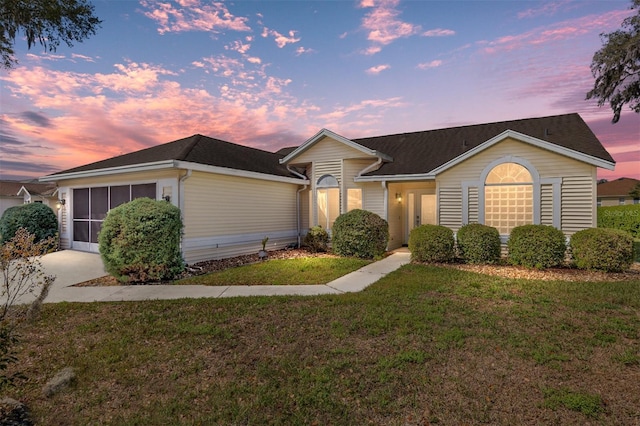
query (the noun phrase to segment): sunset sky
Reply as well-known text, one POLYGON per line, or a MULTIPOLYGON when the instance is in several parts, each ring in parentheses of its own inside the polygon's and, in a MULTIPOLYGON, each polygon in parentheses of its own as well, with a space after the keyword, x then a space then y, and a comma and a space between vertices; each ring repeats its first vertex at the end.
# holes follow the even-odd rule
POLYGON ((94 0, 95 13, 103 22, 96 35, 72 48, 61 46, 56 53, 44 52, 40 46, 28 50, 24 38, 16 41, 18 64, 13 71, 0 70, 0 179, 22 179, 40 176, 199 133, 228 141, 272 151, 285 146, 299 145, 325 127, 349 139, 506 120, 578 112, 617 161, 616 171, 599 170, 599 178, 640 177, 640 116, 625 107, 620 123, 611 124, 612 111, 584 98, 594 83, 590 68, 592 54, 602 46, 599 33, 615 31, 630 12, 631 1, 399 1, 395 0, 329 1, 243 1, 216 3, 206 1, 94 0))

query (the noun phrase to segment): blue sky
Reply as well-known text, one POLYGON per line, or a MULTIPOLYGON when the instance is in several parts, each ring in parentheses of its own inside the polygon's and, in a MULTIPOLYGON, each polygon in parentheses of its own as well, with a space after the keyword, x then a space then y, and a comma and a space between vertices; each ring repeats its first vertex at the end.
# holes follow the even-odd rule
POLYGON ((31 178, 199 133, 271 151, 300 144, 323 127, 350 138, 434 129, 462 125, 579 112, 618 162, 615 172, 599 171, 599 177, 640 177, 640 116, 626 109, 618 125, 611 124, 611 110, 584 99, 593 82, 589 66, 594 52, 601 47, 600 33, 618 29, 623 19, 631 14, 629 1, 374 1, 242 1, 218 3, 197 0, 165 1, 144 0, 93 1, 102 25, 97 34, 71 48, 63 46, 51 54, 38 47, 27 50, 23 38, 16 41, 19 64, 12 72, 0 71, 0 178, 31 178))

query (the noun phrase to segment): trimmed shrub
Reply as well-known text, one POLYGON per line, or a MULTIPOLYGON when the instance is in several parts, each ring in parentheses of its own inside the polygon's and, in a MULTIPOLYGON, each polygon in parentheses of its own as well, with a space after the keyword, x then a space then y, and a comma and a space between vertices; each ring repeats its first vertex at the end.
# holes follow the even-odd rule
POLYGON ((558 266, 564 263, 566 248, 566 244, 564 234, 559 230, 552 226, 542 225, 523 225, 512 229, 507 245, 509 262, 514 265, 519 265, 531 268, 544 269, 558 266))
POLYGON ((572 235, 570 242, 571 251, 574 263, 579 268, 601 270, 609 272, 617 272, 627 270, 633 262, 634 256, 634 249, 633 238, 626 232, 614 229, 600 228, 591 228, 579 231, 572 235))
POLYGON ((465 262, 475 264, 492 264, 499 261, 501 254, 501 244, 499 232, 496 228, 481 224, 474 223, 465 225, 459 229, 456 236, 458 248, 461 256, 465 262))
POLYGON ((100 253, 107 271, 121 282, 143 282, 173 279, 184 270, 184 262, 181 256, 180 242, 183 225, 179 208, 165 201, 157 201, 146 198, 140 198, 114 208, 107 214, 98 237, 100 253))
POLYGON ((329 236, 326 230, 320 226, 315 226, 310 228, 306 235, 304 239, 303 244, 308 250, 315 253, 320 252, 324 252, 328 251, 329 236))
POLYGON ((640 204, 634 205, 612 206, 598 207, 597 212, 597 220, 598 228, 607 228, 616 229, 627 232, 635 239, 640 239, 640 204))
POLYGON ((453 231, 446 227, 438 225, 422 225, 415 228, 411 231, 408 245, 411 253, 411 257, 413 261, 431 263, 452 261, 454 257, 454 240, 453 231))
POLYGON ((343 256, 350 256, 369 259, 381 256, 385 253, 389 237, 388 223, 378 215, 369 211, 360 209, 355 209, 338 216, 335 221, 332 230, 332 248, 334 253, 343 256))
MULTIPOLYGON (((19 228, 24 228, 31 234, 35 235, 35 243, 52 237, 57 240, 58 228, 58 222, 57 217, 51 208, 44 204, 40 203, 31 203, 12 207, 6 210, 0 219, 0 243, 4 243, 12 239, 16 234, 19 228)), ((56 242, 49 248, 51 249, 55 248, 56 242)))

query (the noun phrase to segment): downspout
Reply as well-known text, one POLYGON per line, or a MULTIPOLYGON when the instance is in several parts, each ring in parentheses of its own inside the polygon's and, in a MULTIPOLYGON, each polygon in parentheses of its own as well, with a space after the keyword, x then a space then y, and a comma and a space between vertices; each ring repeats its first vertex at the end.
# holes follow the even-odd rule
MULTIPOLYGON (((304 184, 302 188, 298 189, 296 193, 296 206, 297 228, 297 244, 299 249, 301 246, 301 225, 300 210, 301 212, 300 203, 300 193, 307 189, 308 185, 304 184)), ((307 177, 303 175, 292 169, 290 165, 285 166, 289 172, 299 177, 304 180, 307 180, 307 177)))
POLYGON ((384 203, 383 201, 384 207, 384 218, 387 222, 388 220, 388 188, 386 180, 382 180, 381 183, 384 193, 384 203))
MULTIPOLYGON (((184 175, 179 178, 178 197, 178 205, 181 212, 181 216, 183 220, 184 225, 184 210, 185 206, 184 193, 184 183, 192 174, 192 170, 188 169, 184 175)), ((181 235, 181 239, 180 249, 184 259, 184 235, 181 235)))
POLYGON ((356 177, 360 177, 364 174, 377 169, 380 167, 383 161, 382 157, 378 157, 378 160, 374 163, 368 166, 359 172, 356 177))

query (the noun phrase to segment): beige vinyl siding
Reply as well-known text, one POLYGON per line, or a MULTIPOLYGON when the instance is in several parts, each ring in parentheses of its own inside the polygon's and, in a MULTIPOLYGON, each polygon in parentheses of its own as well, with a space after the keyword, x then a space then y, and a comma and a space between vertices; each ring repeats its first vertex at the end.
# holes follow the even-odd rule
POLYGON ((478 195, 478 187, 471 187, 466 190, 468 190, 468 223, 478 223, 479 218, 478 215, 479 204, 478 195))
POLYGON ((479 153, 459 164, 439 174, 437 178, 440 184, 448 186, 458 184, 463 181, 477 181, 485 167, 495 160, 509 156, 521 157, 529 161, 536 169, 542 178, 550 177, 591 176, 590 166, 579 161, 512 139, 505 140, 479 153))
POLYGON ((454 186, 439 186, 438 197, 439 213, 438 224, 452 229, 455 233, 462 225, 462 188, 454 186))
POLYGON ((247 178, 195 172, 185 181, 184 190, 185 203, 184 212, 184 250, 185 260, 190 263, 208 259, 216 259, 258 251, 262 247, 260 242, 265 235, 269 238, 268 249, 280 248, 289 243, 296 241, 297 220, 296 215, 296 193, 300 186, 293 184, 265 181, 247 178))
POLYGON ((363 160, 348 160, 344 161, 344 180, 345 188, 361 188, 362 184, 354 182, 355 177, 363 170, 369 166, 375 163, 375 159, 363 160))
POLYGON ((310 210, 311 196, 311 192, 307 187, 307 190, 300 192, 300 225, 301 233, 304 234, 310 227, 310 210))
MULTIPOLYGON (((600 206, 616 206, 623 205, 623 204, 620 203, 620 198, 623 198, 622 196, 617 196, 619 197, 599 197, 601 202, 600 206)), ((624 197, 624 206, 625 205, 630 205, 634 204, 634 198, 630 197, 624 197)))
MULTIPOLYGON (((318 141, 312 146, 291 160, 291 164, 302 164, 328 162, 334 161, 337 159, 352 159, 365 157, 366 154, 356 149, 350 147, 329 137, 325 137, 318 141)), ((375 156, 371 158, 375 160, 375 156)))
POLYGON ((561 229, 568 235, 586 227, 593 226, 593 214, 595 179, 595 167, 571 158, 522 142, 509 138, 479 153, 436 176, 440 186, 440 224, 457 229, 458 217, 462 217, 462 212, 456 212, 458 208, 462 209, 462 204, 453 198, 455 191, 461 192, 462 181, 469 185, 468 212, 468 222, 473 222, 481 205, 475 202, 473 192, 477 191, 479 201, 485 182, 480 182, 482 173, 489 164, 497 160, 512 157, 522 158, 529 162, 537 171, 541 180, 540 193, 540 221, 544 224, 553 224, 554 209, 560 208, 561 229), (553 199, 553 185, 544 183, 545 179, 562 178, 561 193, 562 202, 553 199), (455 205, 447 205, 450 201, 455 205))
POLYGON ((593 191, 594 179, 590 177, 569 177, 563 179, 562 186, 562 203, 561 217, 562 229, 567 237, 580 230, 591 227, 596 226, 595 221, 593 207, 594 200, 593 195, 593 191))
POLYGON ((331 175, 337 179, 341 186, 343 182, 342 175, 342 160, 334 160, 332 161, 314 162, 313 173, 313 179, 312 179, 314 187, 317 182, 322 176, 327 175, 331 175))
POLYGON ((387 219, 385 218, 384 203, 384 189, 378 181, 374 183, 366 183, 362 185, 363 189, 363 209, 375 213, 381 217, 387 219))
POLYGON ((67 193, 65 192, 60 192, 59 196, 61 200, 65 200, 65 205, 61 205, 58 215, 59 220, 60 224, 60 247, 63 249, 67 249, 71 248, 71 242, 69 236, 69 222, 68 211, 69 207, 67 193))
POLYGON ((541 214, 540 223, 544 225, 549 225, 553 226, 553 213, 554 209, 553 200, 553 185, 541 185, 541 206, 540 210, 541 214))

